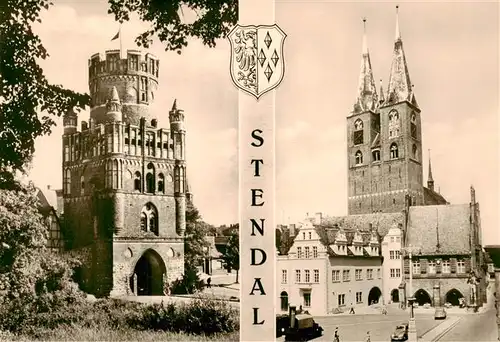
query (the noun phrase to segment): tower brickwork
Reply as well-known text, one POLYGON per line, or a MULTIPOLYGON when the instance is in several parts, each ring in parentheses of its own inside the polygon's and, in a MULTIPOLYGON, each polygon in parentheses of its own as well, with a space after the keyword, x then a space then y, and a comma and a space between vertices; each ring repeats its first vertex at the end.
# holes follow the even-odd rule
POLYGON ((352 111, 347 118, 348 186, 348 215, 378 212, 399 212, 405 208, 405 198, 409 195, 410 205, 424 205, 424 194, 422 164, 422 142, 420 110, 415 98, 403 49, 403 45, 397 24, 392 63, 387 91, 384 95, 381 86, 379 95, 377 95, 366 38, 366 31, 363 38, 363 49, 358 94, 352 111))
POLYGON ((63 174, 64 216, 70 248, 85 251, 90 258, 80 271, 82 288, 88 292, 101 296, 112 294, 163 294, 167 284, 183 275, 184 249, 186 178, 184 113, 174 105, 169 115, 170 127, 158 127, 158 119, 148 106, 153 100, 158 87, 159 62, 154 56, 133 50, 127 50, 127 58, 120 59, 119 51, 107 51, 104 61, 97 53, 89 61, 89 86, 92 99, 89 123, 81 122, 81 129, 77 130, 77 115, 73 112, 68 112, 64 119, 63 152, 63 174))

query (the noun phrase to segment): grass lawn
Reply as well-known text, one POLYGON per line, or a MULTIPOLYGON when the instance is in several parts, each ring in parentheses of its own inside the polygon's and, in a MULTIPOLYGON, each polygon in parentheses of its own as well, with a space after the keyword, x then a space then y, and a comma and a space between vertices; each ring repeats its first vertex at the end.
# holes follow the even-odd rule
MULTIPOLYGON (((132 329, 120 330, 115 330, 108 328, 84 328, 77 326, 68 326, 53 330, 40 330, 38 341, 45 341, 142 341, 233 341, 239 341, 239 331, 227 334, 221 334, 210 336, 190 335, 183 333, 176 333, 160 331, 140 331, 132 329)), ((7 332, 0 332, 0 341, 34 341, 33 337, 29 336, 17 336, 7 332)))

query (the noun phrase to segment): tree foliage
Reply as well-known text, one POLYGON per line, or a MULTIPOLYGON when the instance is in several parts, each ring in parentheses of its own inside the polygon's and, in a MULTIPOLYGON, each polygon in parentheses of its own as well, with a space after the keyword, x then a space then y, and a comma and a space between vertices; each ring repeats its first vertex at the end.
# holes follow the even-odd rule
POLYGON ((48 312, 56 307, 63 306, 82 299, 84 295, 78 289, 77 285, 71 281, 72 267, 78 265, 76 261, 64 258, 59 254, 53 252, 47 248, 48 229, 45 223, 45 219, 39 211, 39 206, 36 189, 30 185, 18 191, 0 190, 0 309, 0 324, 3 328, 12 329, 30 312, 34 310, 38 312, 48 312))
MULTIPOLYGON (((88 95, 75 92, 58 85, 50 84, 38 62, 49 56, 40 39, 32 30, 32 25, 35 21, 40 22, 40 13, 53 5, 47 0, 3 0, 0 9, 0 136, 0 171, 6 172, 24 171, 25 164, 31 160, 34 149, 34 142, 37 137, 51 132, 51 128, 55 123, 52 117, 60 116, 73 107, 83 108, 91 102, 88 95)), ((2 172, 0 178, 9 177, 2 172)))
POLYGON ((240 262, 239 255, 239 234, 235 232, 229 236, 228 243, 222 255, 223 263, 225 267, 228 271, 235 270, 237 271, 236 281, 238 284, 238 275, 240 262))
POLYGON ((238 17, 238 0, 174 0, 170 1, 160 0, 147 0, 143 1, 129 0, 109 0, 109 8, 108 13, 114 14, 116 20, 121 22, 129 20, 131 12, 137 14, 142 22, 151 23, 151 28, 137 37, 135 42, 140 46, 148 47, 152 43, 152 38, 155 34, 164 45, 165 50, 181 52, 182 48, 188 45, 188 41, 191 37, 200 39, 206 46, 215 47, 217 39, 224 38, 237 21, 238 17), (184 14, 184 10, 195 12, 196 18, 189 23, 184 14))
POLYGON ((196 269, 200 259, 202 259, 205 255, 205 250, 210 245, 206 239, 208 225, 203 222, 198 210, 191 201, 187 201, 186 212, 186 220, 185 243, 184 253, 185 267, 187 269, 196 269))

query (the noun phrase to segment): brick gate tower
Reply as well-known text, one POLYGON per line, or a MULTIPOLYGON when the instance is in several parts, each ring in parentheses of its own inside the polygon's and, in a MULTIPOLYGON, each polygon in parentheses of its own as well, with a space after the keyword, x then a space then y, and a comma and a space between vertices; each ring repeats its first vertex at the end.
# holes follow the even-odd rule
POLYGON ((170 128, 158 128, 158 119, 148 106, 157 98, 159 62, 155 56, 135 50, 128 50, 124 59, 118 50, 106 51, 104 59, 99 53, 89 59, 89 86, 91 98, 90 122, 82 121, 78 131, 77 113, 69 112, 64 116, 63 161, 64 220, 69 248, 85 258, 77 276, 82 289, 97 296, 118 295, 163 295, 166 284, 182 276, 184 269, 184 243, 186 196, 186 178, 184 114, 175 101, 169 113, 170 128))

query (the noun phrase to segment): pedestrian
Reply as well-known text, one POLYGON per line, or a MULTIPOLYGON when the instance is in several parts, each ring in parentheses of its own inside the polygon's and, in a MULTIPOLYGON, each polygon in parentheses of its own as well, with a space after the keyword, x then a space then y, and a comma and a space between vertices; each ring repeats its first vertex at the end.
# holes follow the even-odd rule
POLYGON ((366 334, 365 342, 371 342, 370 333, 368 330, 366 334))
POLYGON ((353 306, 351 302, 351 306, 350 309, 349 314, 355 314, 354 306, 353 306))
POLYGON ((208 277, 207 280, 207 287, 210 288, 211 288, 211 277, 208 277))
POLYGON ((338 331, 338 327, 336 327, 336 330, 335 330, 333 342, 340 342, 340 339, 338 331))
POLYGON ((303 310, 302 305, 300 305, 299 308, 299 314, 301 314, 303 310))

